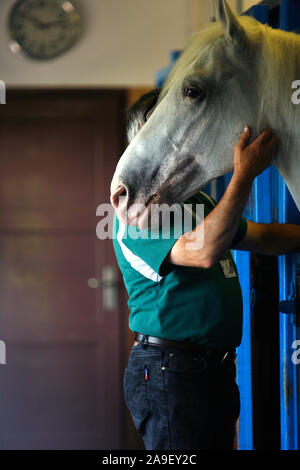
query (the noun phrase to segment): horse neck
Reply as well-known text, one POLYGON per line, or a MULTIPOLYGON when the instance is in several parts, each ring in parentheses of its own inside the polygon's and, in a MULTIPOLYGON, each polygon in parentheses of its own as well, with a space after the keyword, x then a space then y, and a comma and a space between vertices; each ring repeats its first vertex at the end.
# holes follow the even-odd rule
POLYGON ((292 145, 299 127, 300 113, 300 105, 293 104, 292 100, 292 96, 295 91, 292 87, 292 83, 296 80, 300 80, 300 35, 298 35, 268 28, 265 34, 266 35, 259 62, 258 69, 258 99, 259 103, 258 116, 258 131, 267 126, 272 128, 278 132, 284 145, 288 146, 292 145))
POLYGON ((280 137, 280 149, 277 155, 273 159, 273 163, 280 172, 294 197, 300 203, 297 187, 300 180, 300 139, 299 134, 300 112, 300 105, 293 104, 292 100, 292 96, 295 91, 292 87, 292 83, 296 80, 300 80, 300 35, 285 32, 268 28, 266 31, 266 36, 260 62, 260 76, 259 81, 260 85, 260 104, 258 116, 258 131, 267 126, 272 128, 280 137))

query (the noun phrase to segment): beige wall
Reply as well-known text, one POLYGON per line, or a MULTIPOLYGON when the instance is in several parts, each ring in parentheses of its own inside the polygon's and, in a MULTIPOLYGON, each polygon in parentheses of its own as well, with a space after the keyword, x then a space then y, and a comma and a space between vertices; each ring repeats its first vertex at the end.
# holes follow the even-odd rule
POLYGON ((246 10, 257 3, 258 3, 258 0, 243 0, 243 9, 246 10))
MULTIPOLYGON (((85 31, 79 43, 70 51, 57 59, 41 63, 27 58, 21 54, 13 54, 9 47, 9 37, 7 29, 7 20, 10 9, 16 0, 0 0, 0 79, 5 81, 9 86, 61 86, 134 87, 138 86, 147 87, 153 85, 155 72, 168 64, 170 50, 183 48, 192 33, 213 16, 213 0, 73 0, 82 11, 84 17, 85 31)), ((236 0, 228 0, 232 7, 236 6, 236 0)), ((254 3, 244 0, 247 7, 254 3)))
POLYGON ((8 46, 7 18, 9 11, 16 0, 0 0, 0 62, 1 66, 0 79, 6 81, 8 85, 21 86, 25 85, 32 86, 112 86, 145 86, 152 85, 155 71, 169 63, 169 50, 183 47, 193 27, 193 11, 196 0, 72 0, 80 7, 85 18, 85 32, 80 42, 71 51, 57 59, 43 63, 33 61, 20 54, 16 55, 11 52, 8 46))

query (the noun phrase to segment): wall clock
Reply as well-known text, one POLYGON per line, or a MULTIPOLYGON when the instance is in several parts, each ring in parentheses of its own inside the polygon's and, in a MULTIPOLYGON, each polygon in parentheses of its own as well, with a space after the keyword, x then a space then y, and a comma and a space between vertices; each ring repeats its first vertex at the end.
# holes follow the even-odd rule
POLYGON ((81 30, 81 17, 71 1, 57 0, 18 0, 11 10, 9 17, 9 29, 12 41, 11 49, 15 52, 21 49, 27 55, 35 59, 45 60, 54 58, 71 48, 79 37, 81 30))

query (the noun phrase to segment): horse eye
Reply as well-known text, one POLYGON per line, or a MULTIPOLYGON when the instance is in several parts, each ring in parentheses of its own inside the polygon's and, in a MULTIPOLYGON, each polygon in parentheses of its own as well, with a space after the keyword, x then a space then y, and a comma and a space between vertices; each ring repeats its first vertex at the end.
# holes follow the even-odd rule
POLYGON ((196 87, 184 87, 183 90, 183 96, 191 99, 195 99, 203 96, 204 94, 203 90, 200 89, 196 87))

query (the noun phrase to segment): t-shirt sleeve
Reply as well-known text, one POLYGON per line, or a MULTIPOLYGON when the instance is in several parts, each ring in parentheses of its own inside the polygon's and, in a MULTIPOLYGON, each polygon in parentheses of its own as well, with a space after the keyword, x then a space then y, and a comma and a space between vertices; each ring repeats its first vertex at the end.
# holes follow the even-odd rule
MULTIPOLYGON (((174 234, 174 230, 170 230, 170 235, 169 237, 163 234, 161 230, 157 231, 143 230, 139 231, 136 227, 128 227, 119 222, 119 229, 117 237, 124 254, 129 262, 139 263, 144 264, 144 269, 151 268, 156 273, 161 276, 167 273, 162 271, 162 266, 168 254, 176 242, 184 232, 183 229, 178 230, 174 234), (120 239, 120 230, 123 235, 120 239)), ((168 264, 168 272, 172 271, 172 266, 168 264)))
POLYGON ((164 262, 170 251, 178 239, 185 233, 195 228, 199 220, 199 211, 195 217, 194 207, 192 204, 191 218, 188 223, 184 215, 184 210, 180 209, 177 213, 177 217, 170 217, 170 222, 162 228, 155 230, 140 230, 136 227, 130 226, 126 226, 119 221, 116 236, 124 255, 128 261, 136 266, 143 263, 143 269, 151 269, 160 276, 164 276, 173 270, 176 266, 164 262))

